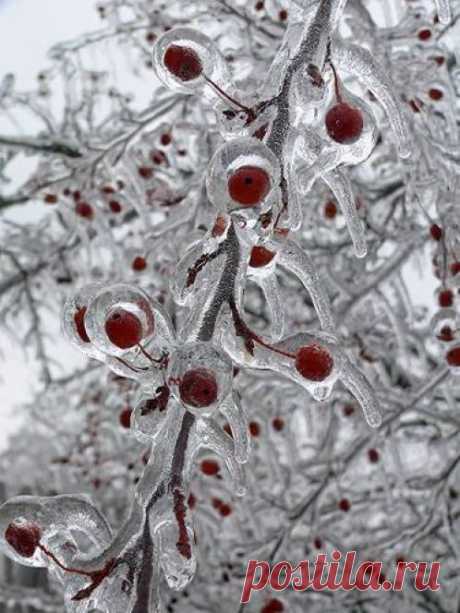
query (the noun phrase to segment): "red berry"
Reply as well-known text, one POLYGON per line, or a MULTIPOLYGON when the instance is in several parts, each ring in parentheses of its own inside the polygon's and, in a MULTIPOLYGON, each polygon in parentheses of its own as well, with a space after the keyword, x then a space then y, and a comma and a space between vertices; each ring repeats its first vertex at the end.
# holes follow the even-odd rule
POLYGON ((338 505, 340 510, 344 512, 348 512, 350 510, 351 506, 351 504, 349 500, 344 498, 340 500, 338 505))
POLYGON ((453 340, 454 338, 454 334, 452 330, 449 326, 445 326, 441 328, 440 333, 437 338, 441 341, 445 342, 449 342, 453 340))
POLYGON ((75 190, 73 193, 73 197, 75 202, 78 202, 81 198, 81 192, 79 190, 75 190))
POLYGON ((453 292, 449 289, 440 292, 438 296, 438 301, 439 305, 443 308, 447 308, 452 306, 453 302, 453 297, 454 299, 453 292))
POLYGON ((146 36, 146 41, 151 44, 155 41, 157 37, 155 33, 153 32, 148 32, 146 36))
POLYGON ((453 276, 457 275, 460 271, 460 262, 458 261, 454 261, 450 266, 450 271, 453 276))
POLYGON ((21 525, 10 523, 5 532, 5 539, 12 548, 22 557, 29 558, 33 556, 39 544, 41 536, 40 528, 33 524, 27 524, 21 525))
POLYGON ((84 218, 88 219, 92 219, 94 215, 93 207, 88 203, 87 202, 79 201, 76 205, 75 210, 76 214, 84 218))
POLYGON ((258 437, 260 434, 260 426, 257 422, 253 421, 249 423, 249 429, 251 436, 256 437, 258 437))
POLYGON ((418 38, 422 41, 426 41, 430 39, 432 35, 432 34, 431 30, 427 29, 422 29, 418 34, 418 38))
POLYGON ((132 265, 132 269, 137 272, 139 272, 143 271, 147 267, 147 263, 144 257, 138 256, 133 260, 132 265))
POLYGON ((218 387, 216 379, 212 372, 203 368, 198 368, 186 372, 181 381, 179 387, 180 397, 184 403, 197 408, 203 408, 211 405, 216 401, 218 393, 218 387))
POLYGON ((264 7, 264 2, 263 0, 259 0, 255 5, 255 10, 259 11, 263 9, 264 7))
POLYGON ((112 212, 116 214, 120 213, 122 209, 121 205, 118 201, 112 200, 109 203, 109 207, 112 212))
POLYGON ((430 98, 435 101, 438 101, 442 99, 443 97, 443 92, 440 90, 435 88, 431 88, 428 93, 430 98))
POLYGON ((137 316, 130 312, 120 308, 117 308, 111 312, 105 323, 105 330, 108 337, 113 344, 122 349, 127 349, 139 344, 142 339, 142 327, 141 322, 137 316))
POLYGON ((170 45, 166 51, 163 59, 166 69, 180 80, 186 82, 197 78, 202 74, 203 69, 201 61, 197 53, 192 48, 176 45, 170 45))
POLYGON ((131 422, 132 409, 128 407, 127 407, 120 412, 119 417, 119 422, 122 427, 128 429, 130 428, 131 422))
POLYGON ((269 264, 273 260, 275 253, 269 250, 262 246, 253 246, 250 257, 249 266, 255 268, 260 268, 265 266, 269 264))
POLYGON ((430 233, 432 238, 436 241, 440 241, 441 240, 443 235, 443 231, 441 227, 437 224, 433 224, 430 228, 430 233))
POLYGON ((165 155, 162 151, 158 151, 156 150, 151 152, 150 157, 153 163, 159 165, 165 162, 167 162, 167 159, 165 155))
POLYGON ((263 607, 260 613, 281 613, 285 611, 284 606, 282 602, 276 598, 271 598, 263 607))
POLYGON ((220 514, 224 517, 225 517, 229 516, 232 512, 232 510, 231 506, 225 503, 222 503, 219 509, 220 514))
POLYGON ((460 367, 460 346, 457 346, 449 351, 446 356, 446 359, 449 365, 456 367, 460 367))
POLYGON ((329 201, 325 204, 324 209, 324 216, 329 219, 333 219, 336 217, 337 213, 337 206, 335 202, 333 201, 329 201))
POLYGON ((46 194, 44 197, 44 202, 48 204, 54 204, 58 202, 58 197, 54 194, 46 194))
POLYGON ((379 460, 379 454, 377 450, 375 449, 369 449, 368 452, 368 457, 370 462, 373 463, 377 463, 379 460))
POLYGON ((333 359, 329 352, 323 347, 317 344, 312 344, 300 348, 296 355, 296 369, 303 377, 312 381, 323 381, 331 374, 334 364, 333 359))
POLYGON ((360 110, 342 102, 337 104, 330 109, 326 115, 326 127, 328 134, 332 140, 342 144, 351 144, 357 141, 360 137, 362 133, 364 123, 362 114, 360 110))
POLYGON ((218 474, 219 472, 219 465, 216 461, 212 460, 203 460, 201 463, 201 469, 202 473, 208 476, 214 476, 218 474))
POLYGON ((283 10, 279 11, 279 17, 280 21, 286 21, 288 17, 288 12, 286 10, 283 10))
POLYGON ((348 417, 352 415, 353 414, 355 410, 353 406, 351 405, 346 405, 343 409, 344 415, 348 417))
POLYGON ((144 166, 138 168, 138 173, 141 178, 146 179, 150 179, 153 175, 153 168, 151 167, 144 167, 144 166))
POLYGON ((84 318, 88 307, 81 307, 74 313, 74 321, 76 328, 78 334, 81 340, 86 343, 90 343, 91 342, 87 334, 86 327, 85 328, 84 318))
POLYGON ((243 166, 236 170, 230 177, 228 181, 228 190, 231 198, 235 201, 247 207, 251 207, 260 204, 266 196, 270 190, 270 178, 266 171, 261 168, 254 166, 243 166))
POLYGON ((272 427, 273 427, 275 431, 282 431, 284 427, 284 420, 278 417, 277 417, 272 420, 272 427))
POLYGON ((195 507, 196 503, 196 498, 195 496, 191 491, 188 498, 188 505, 190 509, 193 509, 195 507))
POLYGON ((163 146, 168 146, 171 142, 172 139, 170 134, 169 133, 165 133, 161 135, 160 141, 163 146))

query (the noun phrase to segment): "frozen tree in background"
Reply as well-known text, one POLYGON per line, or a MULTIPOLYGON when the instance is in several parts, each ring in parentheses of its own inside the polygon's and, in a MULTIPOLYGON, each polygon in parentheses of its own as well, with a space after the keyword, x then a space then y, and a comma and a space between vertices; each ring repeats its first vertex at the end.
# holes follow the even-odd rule
POLYGON ((460 5, 456 0, 296 0, 160 2, 153 0, 111 0, 97 5, 102 28, 50 49, 50 66, 38 76, 35 91, 19 92, 12 74, 4 75, 0 88, 1 271, 0 302, 1 323, 39 367, 40 390, 24 409, 24 423, 1 458, 6 501, 0 509, 0 546, 7 558, 0 596, 6 611, 63 611, 103 613, 282 611, 457 611, 460 597, 457 578, 459 562, 460 345, 457 318, 460 271, 458 184, 460 155, 458 126, 460 5), (238 605, 248 559, 298 561, 334 551, 357 551, 360 561, 382 560, 381 581, 391 576, 397 560, 441 561, 440 592, 419 592, 409 581, 402 592, 261 592, 245 607, 238 605), (434 310, 419 304, 421 282, 433 292, 434 310), (22 207, 26 211, 23 224, 9 215, 22 207), (28 168, 29 176, 18 185, 18 168, 28 168), (80 350, 84 361, 76 362, 71 345, 80 350), (37 127, 25 134, 22 125, 37 127))

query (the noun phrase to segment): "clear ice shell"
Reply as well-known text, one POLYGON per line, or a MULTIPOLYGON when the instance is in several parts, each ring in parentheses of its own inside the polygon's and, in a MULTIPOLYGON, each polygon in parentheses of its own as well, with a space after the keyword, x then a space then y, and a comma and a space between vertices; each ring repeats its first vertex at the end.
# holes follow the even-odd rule
POLYGON ((214 42, 200 31, 189 27, 177 27, 166 32, 157 40, 153 49, 153 60, 154 68, 158 77, 167 88, 184 93, 202 93, 211 100, 215 100, 216 94, 207 83, 205 76, 219 86, 226 88, 230 80, 230 74, 226 63, 220 54, 214 42), (200 59, 204 71, 198 78, 187 81, 183 81, 175 76, 165 68, 163 59, 166 51, 171 44, 189 48, 196 52, 200 59))
POLYGON ((224 353, 209 342, 196 342, 183 345, 175 350, 170 357, 167 374, 167 382, 175 399, 197 417, 206 417, 211 415, 231 392, 233 373, 232 361, 224 353), (209 371, 217 383, 217 394, 214 402, 208 406, 202 407, 195 407, 189 404, 180 395, 180 383, 186 374, 196 370, 209 371))

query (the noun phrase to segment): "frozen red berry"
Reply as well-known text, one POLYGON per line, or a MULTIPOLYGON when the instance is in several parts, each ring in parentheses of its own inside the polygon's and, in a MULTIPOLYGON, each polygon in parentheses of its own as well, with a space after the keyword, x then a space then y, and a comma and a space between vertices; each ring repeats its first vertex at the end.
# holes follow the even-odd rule
POLYGON ((119 422, 122 427, 128 429, 130 428, 131 422, 132 409, 128 407, 126 407, 120 412, 119 417, 119 422))
POLYGON ((456 367, 460 367, 460 346, 457 346, 452 349, 447 353, 446 357, 447 363, 451 366, 456 367))
POLYGON ((370 462, 373 463, 377 463, 379 460, 379 454, 377 450, 373 448, 372 448, 368 450, 368 457, 370 462))
POLYGON ((324 216, 328 219, 333 219, 336 217, 337 213, 337 206, 335 202, 333 201, 329 201, 325 204, 324 209, 324 216))
POLYGON ((142 324, 138 317, 132 313, 121 308, 117 308, 110 313, 105 323, 105 330, 108 337, 113 344, 122 349, 128 349, 139 344, 142 339, 142 324))
POLYGON ((27 558, 31 558, 34 554, 40 542, 41 534, 40 529, 35 524, 21 524, 10 523, 5 532, 5 539, 10 546, 21 556, 27 558))
POLYGON ((286 610, 283 604, 280 600, 276 598, 272 598, 264 605, 260 611, 260 613, 282 613, 286 610))
POLYGON ((152 178, 154 170, 152 167, 143 166, 138 168, 138 173, 140 177, 146 180, 152 178))
POLYGON ((284 426, 284 421, 282 418, 276 417, 272 420, 272 426, 275 431, 279 432, 283 430, 284 426))
POLYGON ((255 268, 259 268, 267 266, 273 259, 276 254, 262 246, 254 246, 251 251, 249 266, 255 268))
POLYGON ((208 476, 214 476, 218 474, 219 472, 219 464, 214 460, 203 460, 201 463, 201 469, 202 473, 208 476))
POLYGON ((75 207, 75 210, 76 214, 83 218, 92 220, 91 219, 94 217, 94 213, 93 208, 89 203, 82 201, 78 201, 75 207))
POLYGON ((432 224, 430 228, 430 234, 433 240, 438 241, 442 240, 443 233, 442 229, 439 225, 435 224, 432 224))
POLYGON ((228 190, 231 198, 236 202, 246 207, 250 207, 255 206, 261 203, 269 192, 271 184, 269 176, 265 170, 259 167, 253 166, 243 166, 236 170, 230 177, 228 181, 228 190))
POLYGON ((363 120, 363 116, 360 110, 344 102, 340 102, 332 107, 326 114, 326 130, 331 139, 341 144, 351 144, 357 141, 360 137, 362 133, 364 124, 363 120))
POLYGON ((86 307, 81 307, 74 313, 74 321, 75 325, 78 335, 82 341, 86 343, 91 343, 87 333, 84 321, 84 319, 87 309, 86 307))
POLYGON ((452 330, 448 325, 442 327, 437 337, 440 341, 445 342, 449 342, 453 340, 454 338, 454 334, 452 330))
POLYGON ((300 375, 309 380, 314 381, 323 381, 331 374, 334 364, 332 356, 325 348, 318 344, 312 344, 300 348, 297 352, 296 357, 296 368, 300 375))
POLYGON ((132 269, 137 272, 139 272, 143 271, 147 267, 147 263, 145 258, 140 256, 136 256, 138 257, 135 257, 132 263, 132 269))
POLYGON ((440 90, 436 88, 431 88, 428 93, 430 98, 434 101, 438 101, 442 99, 443 97, 443 92, 440 90))
POLYGON ((454 297, 453 293, 450 289, 446 289, 441 291, 438 296, 438 302, 440 307, 445 308, 451 307, 453 303, 454 297))
POLYGON ((109 203, 109 207, 112 213, 116 214, 120 213, 122 209, 121 205, 118 201, 114 200, 111 200, 109 203))
POLYGON ((348 512, 350 510, 351 506, 351 504, 349 500, 345 498, 344 498, 340 500, 338 504, 340 510, 344 512, 348 512))
POLYGON ((419 40, 424 41, 426 41, 430 39, 432 35, 432 34, 431 30, 427 29, 422 29, 424 30, 419 31, 418 36, 419 40))
POLYGON ((160 140, 160 141, 163 146, 167 146, 171 143, 172 139, 170 134, 169 133, 165 133, 161 135, 160 140))
POLYGON ((173 44, 168 47, 165 53, 163 61, 167 70, 177 78, 182 81, 187 82, 196 79, 201 76, 203 69, 201 61, 197 53, 192 48, 173 44))
POLYGON ((202 408, 210 406, 216 401, 218 394, 218 387, 216 379, 213 373, 209 370, 202 368, 198 368, 187 371, 184 375, 179 385, 179 391, 180 397, 184 403, 196 408, 202 408))
POLYGON ((260 434, 260 426, 258 422, 253 421, 249 423, 249 429, 251 436, 256 437, 258 437, 260 434))

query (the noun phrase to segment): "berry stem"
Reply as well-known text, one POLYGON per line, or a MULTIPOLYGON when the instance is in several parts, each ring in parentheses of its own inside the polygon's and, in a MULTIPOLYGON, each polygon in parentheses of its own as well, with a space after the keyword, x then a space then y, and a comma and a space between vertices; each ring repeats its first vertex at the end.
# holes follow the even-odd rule
POLYGON ((244 111, 248 116, 248 123, 255 120, 255 114, 253 110, 239 102, 232 97, 223 90, 214 82, 210 78, 205 75, 203 75, 206 82, 217 91, 220 95, 238 108, 244 111))

